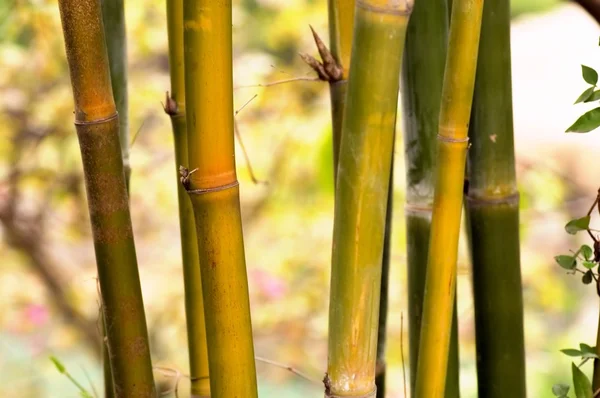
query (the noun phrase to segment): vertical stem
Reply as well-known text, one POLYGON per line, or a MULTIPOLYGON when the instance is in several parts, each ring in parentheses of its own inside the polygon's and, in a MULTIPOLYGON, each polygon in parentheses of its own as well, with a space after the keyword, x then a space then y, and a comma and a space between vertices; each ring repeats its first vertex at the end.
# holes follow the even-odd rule
POLYGON ((357 1, 351 64, 343 122, 336 189, 329 328, 329 353, 328 372, 325 382, 326 396, 376 397, 375 376, 377 352, 377 338, 384 235, 393 148, 400 71, 406 27, 410 13, 411 5, 393 1, 372 0, 357 1))
MULTIPOLYGON (((191 385, 191 392, 192 396, 210 397, 210 387, 203 298, 197 242, 196 230, 192 205, 183 185, 178 183, 177 187, 178 193, 180 229, 182 252, 182 260, 184 276, 185 300, 191 385)), ((169 40, 169 59, 171 82, 171 97, 167 99, 165 110, 171 117, 172 127, 174 136, 176 169, 181 165, 188 165, 188 153, 185 105, 184 41, 183 14, 183 0, 167 0, 167 17, 169 40)))
MULTIPOLYGON (((445 63, 447 50, 448 13, 446 0, 418 0, 415 5, 407 30, 406 44, 403 71, 403 98, 404 139, 406 170, 406 206, 408 295, 409 347, 410 381, 411 391, 415 390, 423 304, 434 191, 434 182, 436 139, 439 128, 439 115, 445 63)), ((453 316, 445 395, 449 398, 457 398, 459 393, 458 323, 455 304, 453 316)))
MULTIPOLYGON (((600 387, 600 360, 596 358, 594 361, 593 372, 592 389, 595 393, 600 387)), ((600 356, 600 317, 599 319, 597 330, 596 345, 596 353, 600 356)))
POLYGON ((81 152, 103 305, 108 347, 116 397, 154 397, 156 393, 153 379, 147 331, 129 208, 119 137, 119 124, 111 87, 108 60, 99 0, 60 0, 59 4, 75 105, 75 121, 81 152))
POLYGON ((126 182, 127 186, 129 186, 131 171, 129 156, 128 92, 127 61, 127 53, 126 20, 124 10, 124 0, 101 0, 102 8, 103 22, 107 47, 111 80, 111 84, 116 108, 119 115, 119 132, 126 182))
POLYGON ((453 4, 447 57, 445 69, 441 103, 435 178, 435 187, 422 320, 415 397, 420 398, 433 398, 442 397, 445 390, 456 286, 456 266, 462 206, 463 186, 468 139, 467 134, 475 79, 483 0, 455 0, 453 4))
POLYGON ((469 135, 472 145, 468 155, 469 166, 468 171, 469 187, 465 201, 467 216, 470 248, 471 252, 476 334, 478 386, 479 396, 486 397, 514 396, 525 397, 526 393, 522 287, 521 282, 519 240, 519 200, 516 180, 513 131, 510 43, 510 6, 508 0, 487 0, 484 6, 474 98, 469 135))
POLYGON ((184 2, 184 39, 186 116, 188 133, 189 167, 192 172, 184 182, 191 200, 195 216, 203 293, 210 374, 210 389, 212 398, 257 397, 257 389, 248 288, 240 210, 239 187, 235 170, 233 114, 232 51, 232 1, 189 0, 184 2))

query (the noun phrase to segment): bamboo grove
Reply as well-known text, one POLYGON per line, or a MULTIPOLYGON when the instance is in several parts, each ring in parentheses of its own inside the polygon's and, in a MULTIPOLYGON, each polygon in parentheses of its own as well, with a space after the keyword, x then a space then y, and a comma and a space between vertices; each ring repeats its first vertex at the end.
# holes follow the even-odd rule
MULTIPOLYGON (((406 174, 405 178, 406 264, 408 309, 410 392, 416 398, 459 398, 459 359, 456 272, 463 205, 472 264, 479 397, 526 397, 522 298, 519 253, 519 220, 512 123, 509 0, 410 0, 328 0, 329 47, 311 27, 321 61, 306 53, 301 56, 330 90, 335 196, 329 307, 328 361, 322 388, 325 397, 385 398, 387 292, 397 281, 389 279, 390 268, 402 266, 391 261, 392 215, 398 211, 394 198, 393 176, 396 140, 402 141, 406 174)), ((165 0, 170 84, 163 106, 172 126, 175 159, 172 182, 178 198, 191 397, 258 397, 247 270, 234 145, 232 0, 165 0)), ((123 0, 58 0, 75 105, 75 124, 82 156, 102 302, 105 397, 155 397, 156 393, 129 207, 129 180, 136 177, 129 164, 129 143, 126 32, 123 0)), ((387 336, 400 345, 400 336, 387 336)))

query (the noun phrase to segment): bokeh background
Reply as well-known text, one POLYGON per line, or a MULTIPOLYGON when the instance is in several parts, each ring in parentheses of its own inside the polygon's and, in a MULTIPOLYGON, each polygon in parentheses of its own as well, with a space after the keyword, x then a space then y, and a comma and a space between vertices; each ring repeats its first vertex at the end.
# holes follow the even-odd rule
MULTIPOLYGON (((77 389, 50 363, 50 354, 60 359, 74 378, 90 390, 102 391, 99 345, 95 339, 98 311, 94 256, 82 178, 80 155, 73 125, 73 105, 56 0, 0 0, 0 397, 78 397, 77 389)), ((327 314, 333 199, 331 140, 328 90, 324 83, 300 81, 266 87, 255 85, 312 75, 297 53, 316 53, 308 27, 310 23, 326 39, 326 2, 310 0, 234 0, 234 76, 236 109, 255 97, 236 117, 257 178, 268 183, 253 183, 238 144, 237 151, 256 355, 296 368, 320 380, 326 368, 327 314)), ((553 256, 583 243, 563 231, 567 220, 585 213, 600 184, 600 133, 565 135, 564 130, 589 106, 572 104, 586 86, 580 76, 580 64, 600 67, 599 26, 575 4, 550 0, 512 0, 512 41, 515 132, 521 203, 522 259, 529 397, 551 397, 551 384, 570 381, 570 359, 558 351, 585 342, 593 346, 598 319, 598 298, 593 287, 587 287, 555 265, 553 256)), ((177 183, 169 118, 162 112, 161 101, 169 88, 165 4, 159 0, 127 0, 126 5, 129 53, 130 126, 136 138, 131 151, 132 168, 131 207, 154 364, 187 373, 187 357, 176 194, 177 183)), ((393 248, 388 337, 389 397, 404 397, 402 347, 407 353, 407 333, 402 333, 402 315, 406 308, 405 272, 404 173, 402 134, 398 134, 393 229, 393 248)), ((458 290, 460 325, 462 397, 476 397, 473 311, 468 257, 464 240, 461 244, 458 290)), ((260 397, 322 396, 322 386, 302 379, 281 368, 258 361, 260 397)), ((156 372, 166 392, 176 381, 156 372)), ((189 381, 180 379, 180 397, 186 397, 189 381)))

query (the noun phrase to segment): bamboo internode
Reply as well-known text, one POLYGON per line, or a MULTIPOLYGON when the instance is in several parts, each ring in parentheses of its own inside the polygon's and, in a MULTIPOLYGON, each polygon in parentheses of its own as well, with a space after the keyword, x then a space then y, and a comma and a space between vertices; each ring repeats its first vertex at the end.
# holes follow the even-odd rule
POLYGON ((75 105, 75 121, 82 157, 87 195, 103 306, 107 341, 116 397, 156 397, 156 392, 153 379, 145 317, 137 264, 119 135, 119 121, 112 94, 108 60, 99 0, 60 0, 59 4, 75 105))

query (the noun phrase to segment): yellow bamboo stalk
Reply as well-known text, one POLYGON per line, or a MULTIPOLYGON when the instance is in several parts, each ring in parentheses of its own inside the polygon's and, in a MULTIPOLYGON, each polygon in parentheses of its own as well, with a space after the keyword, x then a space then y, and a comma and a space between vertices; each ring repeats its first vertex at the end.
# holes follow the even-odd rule
POLYGON ((257 397, 257 390, 248 289, 239 199, 239 188, 235 168, 233 110, 232 53, 232 1, 189 0, 184 2, 184 39, 186 115, 188 132, 189 158, 189 173, 184 170, 182 181, 190 196, 195 216, 203 292, 209 361, 211 394, 212 398, 257 397))
MULTIPOLYGON (((192 205, 183 185, 178 183, 178 194, 180 229, 185 297, 186 318, 191 385, 191 393, 193 397, 210 397, 210 386, 204 310, 201 275, 198 254, 196 230, 192 205)), ((188 165, 187 126, 186 122, 185 103, 184 45, 183 10, 183 0, 167 0, 167 19, 169 42, 169 60, 171 83, 171 95, 166 99, 165 110, 171 119, 175 146, 175 158, 177 169, 182 165, 188 165)))
POLYGON ((375 377, 376 371, 378 327, 383 248, 394 138, 400 72, 406 29, 412 4, 388 0, 362 0, 356 2, 353 46, 345 109, 343 117, 339 162, 336 186, 329 328, 329 355, 327 376, 325 380, 325 396, 330 397, 353 397, 370 398, 376 395, 375 377))
POLYGON ((426 280, 415 398, 440 398, 444 395, 456 282, 456 267, 463 195, 466 155, 468 144, 468 130, 474 87, 483 5, 483 0, 454 0, 452 10, 448 49, 442 94, 438 140, 434 201, 426 280))

